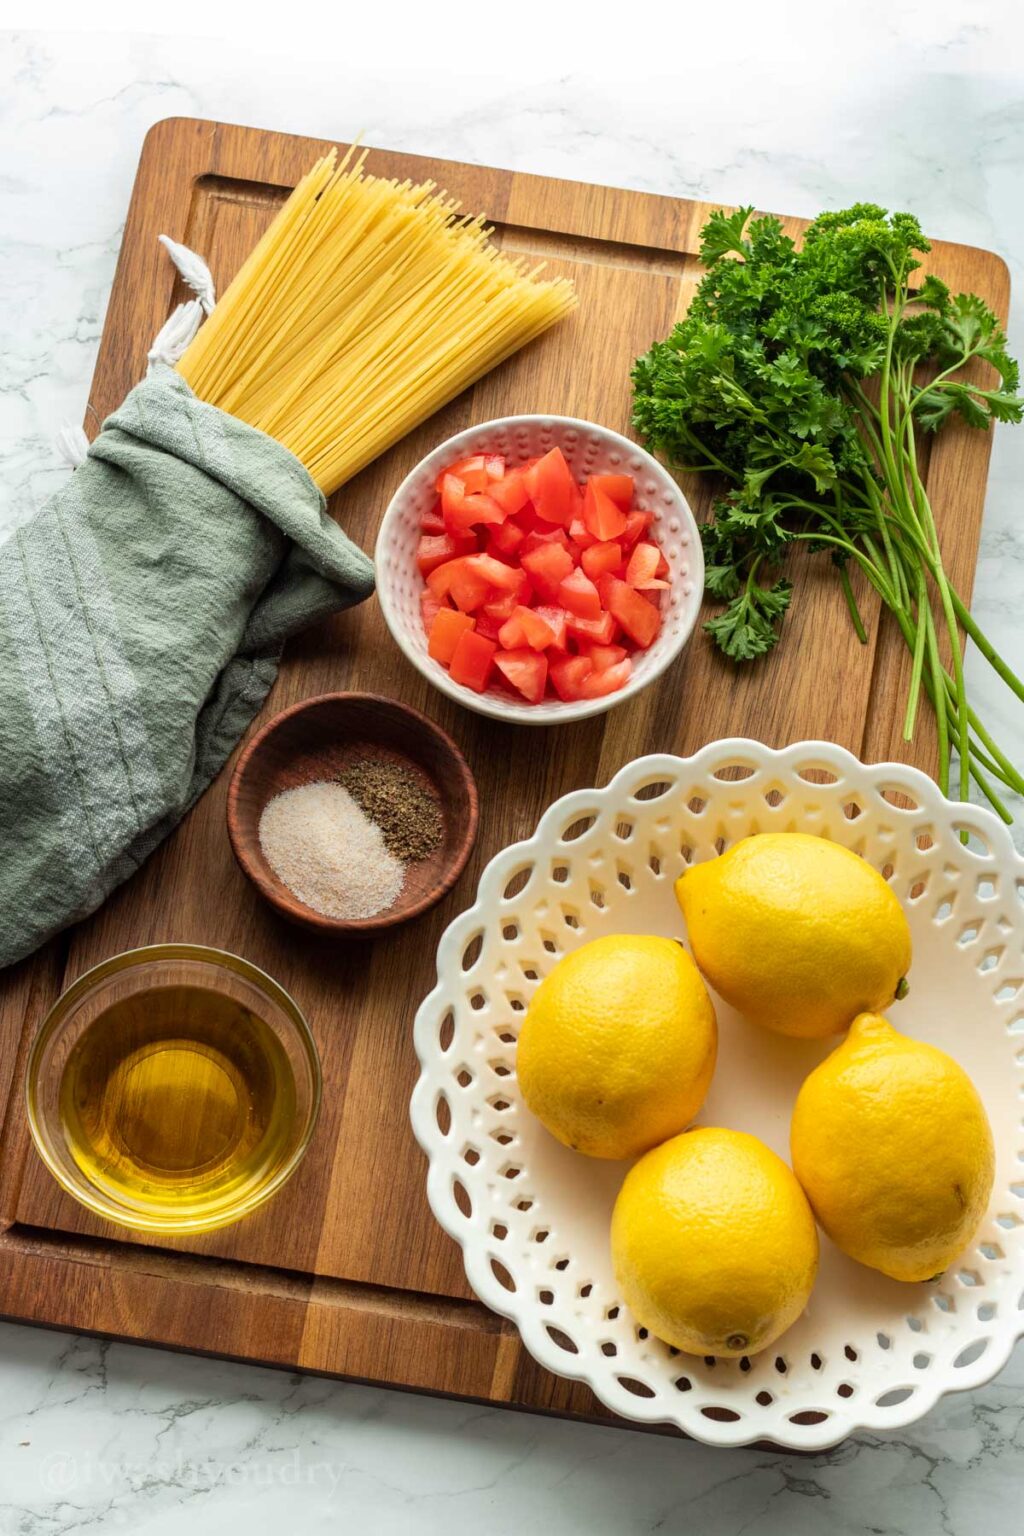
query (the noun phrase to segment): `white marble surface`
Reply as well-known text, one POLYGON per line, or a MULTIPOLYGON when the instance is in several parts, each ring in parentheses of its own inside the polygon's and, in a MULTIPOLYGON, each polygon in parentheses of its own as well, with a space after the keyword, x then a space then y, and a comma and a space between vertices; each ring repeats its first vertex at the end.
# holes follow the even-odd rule
MULTIPOLYGON (((209 116, 343 139, 362 129, 366 142, 677 194, 755 203, 805 215, 861 197, 915 210, 933 234, 995 247, 1009 260, 1015 288, 1011 347, 1024 353, 1024 202, 1024 28, 1010 0, 907 0, 901 5, 734 4, 657 25, 652 7, 620 43, 589 8, 583 26, 565 5, 503 34, 506 13, 474 8, 468 20, 443 5, 388 15, 392 68, 369 42, 375 19, 338 12, 315 47, 250 7, 249 43, 219 41, 220 5, 204 5, 200 17, 161 23, 203 32, 203 38, 118 33, 122 5, 103 7, 103 32, 0 34, 0 532, 8 531, 62 481, 52 436, 60 421, 81 419, 141 140, 151 122, 172 114, 209 116)), ((949 1401, 904 1434, 862 1438, 818 1458, 730 1452, 5 1326, 0 1328, 0 1533, 21 1536, 126 1529, 149 1533, 314 1532, 698 1532, 705 1536, 901 1533, 1018 1533, 1024 1457, 1024 1354, 987 1388, 949 1401)), ((1020 609, 1024 600, 1024 428, 997 434, 974 608, 1018 671, 1024 670, 1020 609)), ((1024 720, 977 666, 973 685, 1018 762, 1024 760, 1024 720)), ((7 6, 3 17, 45 25, 53 6, 7 6)))

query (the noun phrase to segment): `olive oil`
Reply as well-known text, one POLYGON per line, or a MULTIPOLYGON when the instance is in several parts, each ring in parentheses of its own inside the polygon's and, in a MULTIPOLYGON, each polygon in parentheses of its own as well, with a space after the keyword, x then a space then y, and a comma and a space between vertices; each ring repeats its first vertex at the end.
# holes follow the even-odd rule
POLYGON ((65 1145, 87 1182, 120 1205, 155 1220, 216 1222, 218 1212, 251 1200, 278 1173, 295 1139, 296 1085, 291 1063, 275 1032, 241 1001, 220 991, 193 985, 173 985, 120 997, 93 1018, 70 1050, 60 1078, 58 1104, 65 1145))

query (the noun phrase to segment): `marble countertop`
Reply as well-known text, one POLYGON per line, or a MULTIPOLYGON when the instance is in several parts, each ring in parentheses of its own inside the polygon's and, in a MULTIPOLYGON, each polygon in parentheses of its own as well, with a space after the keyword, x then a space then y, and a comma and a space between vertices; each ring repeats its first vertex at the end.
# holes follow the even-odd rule
MULTIPOLYGON (((862 198, 913 209, 931 234, 995 248, 1008 260, 1015 289, 1010 350, 1024 352, 1024 202, 1024 28, 1009 0, 907 0, 898 13, 874 0, 844 9, 785 0, 773 7, 735 4, 720 27, 712 14, 681 27, 654 79, 635 39, 611 50, 593 26, 568 47, 567 7, 550 14, 543 63, 501 71, 504 43, 480 9, 453 54, 427 60, 414 27, 398 39, 391 68, 345 22, 315 50, 287 36, 218 41, 214 7, 203 7, 203 37, 23 32, 0 34, 0 537, 33 511, 65 477, 53 438, 61 422, 81 420, 142 136, 154 120, 173 115, 207 116, 377 144, 551 174, 807 214, 862 198)), ((906 1432, 861 1437, 819 1457, 733 1451, 393 1393, 5 1325, 0 1327, 0 1536, 50 1536, 80 1530, 213 1533, 420 1532, 699 1532, 703 1536, 799 1536, 827 1527, 837 1536, 1020 1531, 1018 1489, 1024 1473, 1024 1353, 985 1389, 949 1399, 906 1432)), ((1024 481, 1024 430, 996 435, 974 609, 1017 672, 1024 672, 1024 532, 1017 489, 1024 481)), ((1024 761, 1024 722, 982 668, 972 665, 973 686, 1013 758, 1024 761)), ((46 5, 23 8, 45 22, 46 5)))

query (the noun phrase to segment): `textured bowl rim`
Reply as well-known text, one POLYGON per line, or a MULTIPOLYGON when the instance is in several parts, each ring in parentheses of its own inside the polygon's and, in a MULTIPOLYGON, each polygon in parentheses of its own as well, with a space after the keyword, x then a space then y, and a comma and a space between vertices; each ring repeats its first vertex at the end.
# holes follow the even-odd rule
POLYGON ((409 649, 400 632, 400 623, 388 585, 381 581, 376 592, 388 631, 405 656, 426 680, 452 700, 477 713, 509 724, 545 727, 592 718, 628 700, 659 679, 677 659, 689 641, 698 622, 705 583, 705 570, 700 530, 687 497, 668 469, 641 445, 610 428, 584 418, 544 413, 523 413, 489 419, 466 428, 443 441, 413 467, 393 495, 382 520, 375 546, 374 562, 379 573, 383 568, 383 555, 390 542, 391 532, 416 479, 425 471, 436 472, 456 453, 465 439, 490 431, 507 430, 516 424, 547 425, 580 432, 597 431, 627 454, 641 456, 651 473, 670 483, 681 502, 681 510, 691 542, 694 587, 697 591, 691 619, 659 661, 641 677, 632 677, 621 690, 598 700, 574 702, 545 700, 552 712, 535 717, 525 712, 511 712, 497 695, 479 694, 453 681, 445 668, 428 656, 409 649))
POLYGON ((445 976, 457 973, 465 944, 485 918, 484 897, 497 880, 498 866, 530 859, 547 846, 553 831, 571 814, 591 809, 593 795, 609 796, 641 769, 656 776, 683 768, 698 771, 701 762, 722 754, 758 754, 781 766, 798 755, 820 756, 822 767, 867 772, 880 784, 886 775, 976 821, 991 840, 993 850, 1024 882, 1024 862, 999 818, 988 808, 943 797, 934 780, 918 768, 892 760, 868 764, 838 744, 814 738, 775 749, 747 736, 715 740, 686 757, 670 753, 645 754, 622 765, 603 788, 585 787, 558 797, 543 813, 532 835, 497 852, 480 874, 475 902, 449 925, 438 943, 436 984, 419 1007, 414 1022, 414 1042, 421 1070, 409 1102, 413 1134, 428 1159, 426 1196, 439 1225, 460 1245, 468 1284, 481 1302, 516 1325, 522 1344, 537 1363, 554 1374, 585 1383, 616 1416, 645 1424, 670 1423, 692 1439, 715 1447, 734 1448, 768 1443, 781 1450, 823 1451, 834 1447, 853 1434, 905 1428, 927 1414, 942 1398, 987 1384, 1003 1369, 1024 1329, 1024 1310, 1001 1315, 999 1331, 989 1335, 993 1346, 952 1378, 935 1375, 902 1404, 880 1416, 871 1413, 871 1405, 830 1408, 828 1417, 819 1424, 786 1424, 783 1434, 732 1422, 666 1414, 654 1400, 632 1399, 630 1407, 609 1403, 593 1373, 560 1350, 547 1349, 539 1331, 532 1324, 537 1308, 520 1293, 509 1293, 473 1264, 475 1252, 465 1227, 453 1221, 443 1186, 449 1170, 436 1159, 437 1135, 432 1106, 432 1059, 424 1045, 433 1038, 437 1007, 449 996, 445 976))

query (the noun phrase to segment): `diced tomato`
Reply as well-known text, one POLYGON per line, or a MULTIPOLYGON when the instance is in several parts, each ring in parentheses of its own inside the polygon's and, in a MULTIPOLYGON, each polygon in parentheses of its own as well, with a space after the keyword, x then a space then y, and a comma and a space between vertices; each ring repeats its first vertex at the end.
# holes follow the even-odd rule
POLYGON ((609 498, 624 512, 628 513, 632 505, 634 493, 634 482, 632 477, 628 475, 611 473, 592 476, 589 483, 609 498))
POLYGON ((583 698, 583 682, 593 673, 593 665, 589 658, 584 656, 572 656, 551 662, 549 669, 549 675, 556 692, 563 701, 577 701, 583 698))
POLYGON ((488 487, 487 461, 482 453, 465 458, 450 466, 437 477, 436 488, 440 494, 443 490, 445 476, 449 474, 456 476, 462 483, 468 495, 486 491, 488 487))
POLYGON ((568 632, 576 637, 600 644, 607 645, 614 641, 617 631, 616 621, 611 613, 602 611, 597 618, 589 618, 567 613, 566 624, 568 632))
POLYGON ((493 524, 503 522, 507 513, 488 495, 467 492, 463 480, 452 474, 446 474, 442 486, 442 506, 445 523, 450 532, 463 533, 476 525, 493 524))
POLYGON ((474 616, 476 623, 476 632, 485 638, 497 643, 499 634, 504 621, 494 618, 488 614, 485 608, 478 609, 474 616))
POLYGON ((502 479, 490 483, 488 493, 508 515, 513 515, 520 512, 527 505, 529 498, 522 474, 518 472, 511 472, 502 479))
POLYGON ((595 669, 581 681, 581 689, 582 697, 590 699, 606 696, 621 689, 631 676, 632 665, 631 660, 627 657, 618 663, 603 670, 595 669))
POLYGON ((557 543, 568 550, 570 541, 563 527, 549 527, 544 526, 544 532, 540 528, 532 530, 524 535, 524 540, 521 553, 525 554, 547 544, 557 543))
POLYGON ((427 576, 427 584, 438 598, 450 597, 461 610, 468 612, 480 607, 487 600, 490 590, 489 584, 484 579, 467 567, 468 556, 461 556, 437 567, 427 576))
POLYGON ((574 569, 572 558, 567 549, 558 543, 548 543, 522 555, 522 565, 529 575, 538 593, 548 601, 557 602, 560 584, 574 569))
POLYGON ((504 521, 506 514, 494 499, 486 494, 472 494, 465 497, 461 511, 455 514, 450 522, 455 531, 461 531, 464 526, 493 525, 504 521))
POLYGON ((420 603, 424 629, 428 638, 437 613, 447 605, 426 586, 420 593, 420 603))
POLYGON ((587 654, 593 663, 595 671, 603 671, 616 665, 627 657, 626 649, 620 645, 610 644, 588 644, 580 646, 581 654, 587 654))
POLYGON ((659 631, 661 624, 660 610, 642 594, 635 591, 624 581, 614 576, 607 576, 601 579, 600 594, 607 609, 634 643, 645 650, 652 644, 659 631))
POLYGON ((626 515, 612 499, 599 489, 595 489, 594 480, 588 482, 584 496, 583 509, 583 519, 589 532, 599 541, 615 540, 625 531, 627 523, 626 515))
POLYGON ((567 647, 567 631, 566 624, 567 616, 564 610, 553 606, 539 605, 535 607, 534 612, 545 621, 552 631, 554 638, 551 644, 553 648, 564 651, 567 647))
POLYGON ((632 650, 651 646, 662 624, 657 591, 669 585, 669 564, 650 531, 654 514, 632 510, 635 487, 631 475, 594 475, 581 489, 560 449, 512 468, 501 454, 475 453, 449 466, 437 480, 440 501, 421 516, 417 563, 427 582, 420 598, 429 654, 448 667, 454 680, 483 693, 495 666, 503 683, 534 704, 550 693, 566 701, 603 699, 622 688, 632 674, 632 650))
POLYGON ((653 520, 653 514, 639 511, 632 511, 626 515, 626 525, 621 538, 624 549, 629 549, 642 537, 646 534, 653 520))
POLYGON ((478 553, 466 557, 466 568, 478 576, 490 586, 502 591, 522 592, 526 583, 526 578, 522 569, 513 567, 486 553, 478 553))
POLYGON ((618 572, 622 564, 622 548, 616 541, 604 541, 594 542, 582 553, 581 562, 584 572, 595 582, 603 575, 609 572, 618 572))
POLYGON ((582 515, 582 503, 580 514, 572 519, 569 529, 569 534, 573 543, 583 549, 593 545, 596 541, 584 522, 582 515))
POLYGON ((539 652, 554 644, 556 639, 554 630, 535 610, 518 605, 499 632, 499 642, 503 648, 512 650, 526 647, 539 652))
POLYGON ((426 535, 434 535, 446 532, 446 527, 440 502, 437 502, 434 507, 424 514, 421 520, 421 532, 426 535))
POLYGON ((457 644, 462 635, 474 629, 475 621, 470 615, 448 608, 441 608, 436 615, 429 634, 428 653, 434 659, 446 665, 450 664, 457 644))
POLYGON ((559 584, 559 602, 570 613, 584 618, 595 619, 599 618, 601 613, 601 603, 597 588, 582 569, 576 569, 559 584))
POLYGON ((497 648, 496 643, 472 631, 466 631, 458 640, 451 659, 450 674, 454 681, 481 694, 485 689, 497 648))
POLYGON ((480 610, 490 619, 497 621, 499 625, 509 618, 519 604, 519 593, 513 590, 489 599, 480 610))
POLYGON ((641 540, 634 547, 630 556, 625 575, 626 583, 638 590, 666 589, 668 583, 658 578, 656 574, 661 556, 656 545, 641 540))
POLYGON ((539 516, 547 522, 564 525, 570 522, 576 506, 576 486, 568 465, 560 449, 554 448, 537 461, 526 473, 524 477, 527 490, 539 516))
POLYGON ((514 560, 526 536, 513 520, 507 518, 504 523, 490 527, 487 548, 487 552, 498 558, 514 560))
POLYGON ((498 651, 494 659, 495 664, 510 684, 516 689, 531 703, 538 703, 544 696, 548 671, 548 661, 545 656, 528 649, 498 651))
POLYGON ((442 564, 468 552, 475 547, 475 539, 447 534, 423 536, 420 540, 417 552, 417 565, 421 573, 425 576, 442 564))

